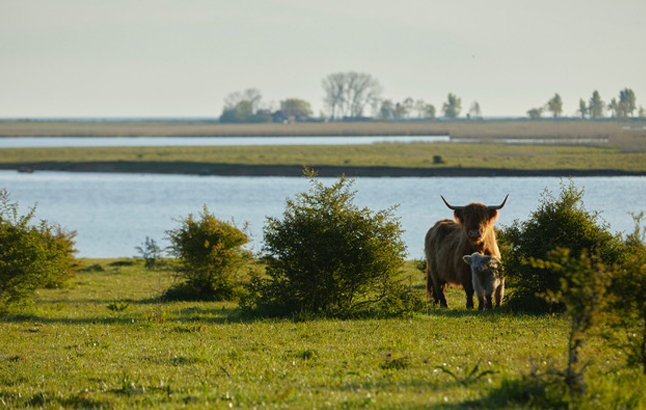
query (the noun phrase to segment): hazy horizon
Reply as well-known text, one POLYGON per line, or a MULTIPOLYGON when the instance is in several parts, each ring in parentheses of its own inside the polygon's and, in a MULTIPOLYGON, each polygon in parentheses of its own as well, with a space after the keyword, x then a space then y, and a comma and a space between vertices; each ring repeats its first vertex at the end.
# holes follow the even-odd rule
POLYGON ((646 35, 646 1, 628 0, 613 2, 567 1, 520 2, 508 0, 450 2, 405 0, 394 3, 381 0, 345 2, 334 0, 323 3, 288 0, 230 2, 191 0, 181 2, 121 0, 100 3, 77 0, 0 0, 0 118, 213 118, 219 116, 227 94, 253 87, 261 91, 264 103, 277 105, 281 99, 298 98, 311 102, 316 117, 324 108, 321 81, 326 75, 346 70, 371 74, 383 87, 382 98, 401 101, 408 97, 432 103, 439 111, 449 92, 462 98, 462 116, 476 100, 486 117, 525 117, 527 110, 543 105, 557 92, 564 101, 564 116, 575 115, 580 97, 587 101, 596 89, 606 103, 627 87, 635 92, 638 106, 646 106, 646 54, 640 48, 646 35))

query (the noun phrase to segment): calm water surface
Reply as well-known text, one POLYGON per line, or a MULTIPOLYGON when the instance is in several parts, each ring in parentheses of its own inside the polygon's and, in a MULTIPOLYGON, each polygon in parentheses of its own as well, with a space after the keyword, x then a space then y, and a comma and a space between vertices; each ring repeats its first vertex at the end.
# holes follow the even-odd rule
POLYGON ((262 136, 260 137, 14 137, 0 138, 0 148, 66 147, 119 147, 124 146, 128 147, 141 146, 227 146, 234 145, 238 146, 259 145, 351 145, 396 142, 400 143, 423 142, 450 142, 449 136, 306 136, 280 137, 262 136))
MULTIPOLYGON (((135 247, 142 244, 147 235, 166 247, 165 231, 178 227, 176 220, 201 211, 204 205, 220 219, 233 220, 240 226, 248 221, 253 241, 250 248, 255 252, 261 249, 263 227, 268 216, 282 217, 286 199, 308 190, 310 185, 305 178, 267 177, 246 177, 40 172, 26 174, 13 171, 0 171, 0 187, 8 190, 13 201, 19 202, 22 213, 37 202, 36 218, 58 223, 69 230, 78 231, 76 242, 80 257, 129 257, 137 255, 135 247)), ((560 194, 560 184, 569 182, 559 178, 522 178, 485 177, 481 178, 358 178, 352 188, 356 191, 355 204, 375 211, 399 205, 394 213, 401 221, 410 258, 421 258, 423 254, 423 237, 435 220, 453 216, 440 199, 441 194, 450 202, 457 205, 475 201, 493 205, 499 204, 508 192, 510 197, 500 216, 498 226, 509 226, 515 219, 526 220, 538 206, 541 195, 547 187, 555 195, 560 194)), ((634 225, 630 214, 646 210, 646 177, 590 177, 573 179, 577 188, 585 188, 584 204, 587 210, 599 212, 614 232, 631 231, 634 225)), ((325 185, 333 184, 335 178, 320 178, 325 185)))

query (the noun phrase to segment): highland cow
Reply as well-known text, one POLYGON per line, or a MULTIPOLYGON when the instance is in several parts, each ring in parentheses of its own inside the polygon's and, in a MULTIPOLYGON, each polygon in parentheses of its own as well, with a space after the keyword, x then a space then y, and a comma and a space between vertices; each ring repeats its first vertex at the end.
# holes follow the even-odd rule
POLYGON ((446 219, 438 221, 427 233, 425 239, 426 273, 426 286, 427 296, 443 307, 448 307, 445 295, 446 284, 463 287, 466 294, 466 308, 473 308, 473 298, 474 290, 471 269, 463 262, 462 257, 477 252, 500 259, 500 253, 497 243, 493 223, 498 219, 498 210, 502 209, 506 202, 508 194, 499 206, 489 206, 479 203, 471 203, 465 206, 452 206, 441 196, 442 200, 454 213, 455 220, 446 219))

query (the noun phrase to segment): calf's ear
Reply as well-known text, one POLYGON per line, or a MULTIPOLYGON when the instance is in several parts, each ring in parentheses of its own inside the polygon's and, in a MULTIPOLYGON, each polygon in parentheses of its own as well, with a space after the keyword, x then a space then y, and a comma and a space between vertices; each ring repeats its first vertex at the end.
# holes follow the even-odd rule
POLYGON ((470 255, 464 255, 462 259, 466 264, 471 265, 472 260, 472 256, 470 255))

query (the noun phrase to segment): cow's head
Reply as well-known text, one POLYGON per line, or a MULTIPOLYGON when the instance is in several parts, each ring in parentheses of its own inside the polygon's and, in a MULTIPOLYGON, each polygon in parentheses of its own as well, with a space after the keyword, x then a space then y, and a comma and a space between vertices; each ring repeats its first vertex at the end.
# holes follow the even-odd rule
POLYGON ((505 206, 509 193, 500 205, 496 206, 489 206, 479 203, 471 203, 465 206, 452 206, 441 196, 442 199, 447 206, 454 211, 454 217, 462 227, 468 238, 475 244, 480 244, 485 238, 486 234, 498 217, 498 211, 505 206))

